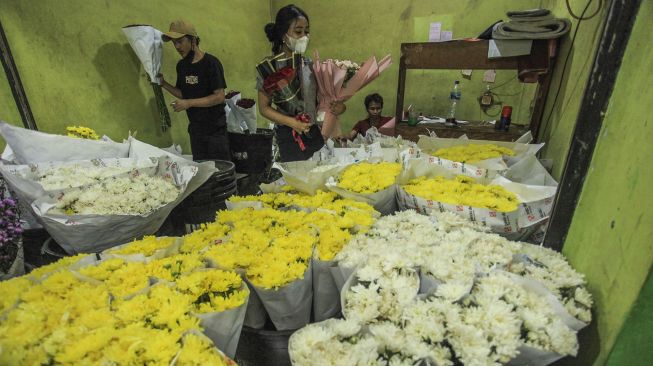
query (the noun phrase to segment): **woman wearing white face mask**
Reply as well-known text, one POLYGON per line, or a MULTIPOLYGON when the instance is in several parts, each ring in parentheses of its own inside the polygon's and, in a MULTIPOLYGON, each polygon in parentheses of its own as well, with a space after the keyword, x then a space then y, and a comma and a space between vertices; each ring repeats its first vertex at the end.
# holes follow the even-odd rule
MULTIPOLYGON (((300 82, 301 98, 300 110, 310 118, 310 123, 299 120, 285 108, 281 108, 269 91, 265 91, 263 78, 259 75, 257 79, 258 99, 258 104, 261 115, 275 123, 275 133, 281 156, 280 162, 295 161, 308 159, 325 144, 316 122, 317 90, 317 84, 311 68, 311 62, 307 57, 302 57, 301 65, 297 67, 297 76, 300 82), (272 107, 273 102, 277 108, 272 107), (298 135, 301 142, 297 140, 298 135)), ((291 60, 294 54, 305 54, 309 41, 309 17, 303 10, 292 4, 279 9, 274 23, 270 23, 265 26, 265 32, 272 45, 273 56, 265 60, 291 60)), ((343 103, 339 102, 332 105, 332 111, 338 115, 344 112, 345 108, 343 103)))

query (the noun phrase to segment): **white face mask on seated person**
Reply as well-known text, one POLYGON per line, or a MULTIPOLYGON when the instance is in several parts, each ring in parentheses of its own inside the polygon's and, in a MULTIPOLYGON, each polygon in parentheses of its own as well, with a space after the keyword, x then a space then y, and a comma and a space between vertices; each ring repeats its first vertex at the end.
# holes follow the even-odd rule
POLYGON ((295 38, 291 37, 286 34, 285 36, 287 40, 286 43, 289 48, 293 51, 297 53, 304 54, 308 46, 309 40, 309 39, 308 35, 305 35, 299 38, 295 38))

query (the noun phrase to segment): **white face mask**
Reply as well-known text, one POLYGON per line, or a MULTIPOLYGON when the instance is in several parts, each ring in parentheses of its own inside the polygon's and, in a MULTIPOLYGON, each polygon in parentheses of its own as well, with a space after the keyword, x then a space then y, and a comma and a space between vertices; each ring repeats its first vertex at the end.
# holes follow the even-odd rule
POLYGON ((289 48, 293 51, 297 53, 303 53, 306 51, 309 41, 309 37, 306 35, 300 38, 294 38, 286 35, 288 41, 287 43, 289 48))

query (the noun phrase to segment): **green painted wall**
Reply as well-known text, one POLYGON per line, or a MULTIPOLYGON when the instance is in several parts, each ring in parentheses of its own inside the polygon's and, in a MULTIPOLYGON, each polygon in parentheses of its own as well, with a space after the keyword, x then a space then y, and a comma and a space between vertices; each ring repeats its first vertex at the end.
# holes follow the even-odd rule
MULTIPOLYGON (((572 23, 572 31, 562 38, 560 42, 560 50, 554 72, 550 90, 540 131, 540 140, 546 143, 541 157, 554 160, 552 174, 556 179, 560 179, 564 166, 580 105, 594 57, 602 26, 607 10, 606 2, 594 1, 587 10, 586 15, 593 14, 598 4, 603 3, 603 7, 598 15, 591 19, 582 21, 572 48, 571 43, 573 34, 578 26, 578 21, 570 16, 564 1, 552 0, 543 0, 540 6, 551 10, 557 17, 570 19, 572 23), (563 67, 567 54, 569 58, 564 76, 560 84, 563 67), (560 85, 560 91, 556 105, 551 106, 560 85)), ((576 15, 580 15, 588 0, 569 0, 572 9, 576 15)))
MULTIPOLYGON (((378 92, 385 98, 384 115, 394 115, 396 98, 400 44, 404 42, 419 42, 428 40, 429 22, 442 21, 442 30, 452 30, 454 38, 475 37, 497 20, 504 19, 507 10, 536 8, 541 1, 529 0, 491 1, 469 0, 435 0, 389 1, 367 0, 348 1, 344 0, 324 1, 298 0, 293 2, 308 12, 311 23, 311 40, 309 54, 318 49, 322 58, 333 58, 363 60, 371 55, 382 57, 390 52, 395 63, 376 80, 352 98, 347 104, 348 109, 341 118, 344 132, 352 127, 354 123, 367 115, 362 102, 367 94, 378 92)), ((408 71, 405 105, 412 104, 422 113, 444 115, 448 112, 448 93, 455 79, 461 80, 463 96, 458 115, 460 119, 494 119, 481 114, 476 99, 485 89, 482 79, 483 71, 474 71, 471 80, 462 79, 460 70, 450 71, 408 71)), ((514 81, 497 90, 506 104, 515 106, 515 121, 528 121, 530 117, 530 100, 535 88, 533 84, 525 85, 514 81), (521 99, 522 88, 528 94, 521 99)), ((497 74, 497 85, 514 77, 516 73, 504 71, 497 74)), ((272 15, 289 1, 272 0, 272 15)))
MULTIPOLYGON (((653 94, 648 91, 653 83, 653 77, 650 72, 653 68, 653 50, 649 45, 649 36, 653 11, 653 1, 643 1, 616 82, 580 198, 563 251, 576 269, 585 274, 596 303, 593 337, 583 351, 583 365, 595 358, 595 365, 603 365, 620 330, 650 271, 653 260, 653 214, 650 210, 653 205, 651 190, 653 179, 650 157, 653 153, 653 119, 649 108, 653 103, 653 94)), ((650 340, 653 335, 653 329, 649 327, 640 337, 650 340)))
MULTIPOLYGON (((228 88, 246 91, 251 98, 255 96, 254 64, 267 54, 267 41, 260 30, 269 19, 269 3, 258 0, 240 0, 237 7, 232 1, 218 0, 198 0, 193 2, 131 1, 123 0, 107 1, 1 0, 0 5, 0 17, 16 62, 39 129, 46 132, 63 133, 67 125, 80 124, 94 128, 100 134, 105 134, 116 140, 126 139, 129 131, 137 131, 137 137, 158 146, 169 146, 172 142, 179 143, 189 152, 186 114, 171 112, 173 128, 165 133, 160 130, 154 95, 141 66, 121 31, 122 26, 133 24, 151 24, 166 31, 171 21, 182 16, 193 22, 201 38, 201 47, 219 58, 224 66, 228 88)), ((0 118, 18 125, 23 125, 15 110, 12 96, 3 77, 0 81, 0 118)), ((163 73, 172 83, 175 79, 175 65, 179 57, 171 44, 165 44, 163 73)), ((174 99, 166 94, 167 103, 174 99)))
POLYGON ((607 365, 613 366, 630 365, 653 365, 653 349, 650 345, 651 338, 650 333, 653 328, 653 277, 650 272, 648 278, 621 331, 607 361, 607 365))

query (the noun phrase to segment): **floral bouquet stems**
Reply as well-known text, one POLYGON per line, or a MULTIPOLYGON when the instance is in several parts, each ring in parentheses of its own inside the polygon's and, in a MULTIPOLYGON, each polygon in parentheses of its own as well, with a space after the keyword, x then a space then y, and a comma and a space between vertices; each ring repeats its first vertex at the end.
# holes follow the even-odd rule
POLYGON ((155 98, 159 115, 159 119, 161 123, 161 128, 163 132, 167 131, 171 126, 171 119, 166 105, 161 86, 155 83, 151 83, 155 96, 155 98))
POLYGON ((322 126, 322 135, 326 138, 330 138, 339 136, 341 132, 337 116, 331 112, 330 107, 332 102, 338 101, 343 102, 349 100, 356 92, 364 87, 379 76, 382 72, 388 68, 392 63, 390 55, 385 56, 384 58, 377 62, 376 58, 372 55, 349 79, 347 74, 352 72, 352 68, 346 67, 347 63, 340 65, 334 60, 320 61, 317 50, 314 55, 314 61, 313 68, 318 86, 318 113, 324 113, 324 120, 322 126))

